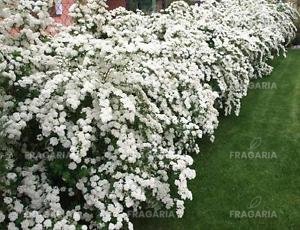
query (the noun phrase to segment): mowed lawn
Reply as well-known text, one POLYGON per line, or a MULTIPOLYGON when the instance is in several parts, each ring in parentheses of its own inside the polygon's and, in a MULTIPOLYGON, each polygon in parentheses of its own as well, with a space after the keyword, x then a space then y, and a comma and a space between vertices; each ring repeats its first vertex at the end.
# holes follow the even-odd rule
POLYGON ((136 230, 234 230, 263 229, 278 230, 291 229, 300 230, 300 224, 300 50, 289 50, 287 58, 278 58, 273 62, 274 70, 272 75, 256 81, 250 90, 248 96, 243 99, 241 112, 239 117, 233 116, 222 118, 213 144, 206 142, 201 144, 202 155, 193 156, 195 160, 194 167, 197 172, 197 178, 190 183, 190 187, 193 193, 193 201, 188 201, 184 217, 180 219, 172 218, 136 218, 134 221, 136 230))

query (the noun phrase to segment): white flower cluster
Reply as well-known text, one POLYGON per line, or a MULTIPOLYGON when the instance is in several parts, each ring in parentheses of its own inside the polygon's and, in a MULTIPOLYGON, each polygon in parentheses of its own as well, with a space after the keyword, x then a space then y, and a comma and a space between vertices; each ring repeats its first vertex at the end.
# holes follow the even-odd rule
POLYGON ((191 153, 200 151, 197 143, 204 136, 209 136, 213 141, 219 113, 239 113, 241 98, 246 95, 250 80, 268 74, 272 68, 266 63, 275 55, 285 51, 284 45, 288 44, 295 34, 293 22, 297 15, 288 4, 262 0, 207 0, 200 5, 190 6, 183 2, 175 2, 163 12, 146 15, 140 12, 135 13, 120 9, 108 12, 104 0, 87 0, 72 6, 71 11, 75 24, 52 37, 44 31, 50 26, 47 1, 20 1, 5 0, 0 3, 0 27, 6 31, 0 35, 0 82, 5 92, 1 99, 1 105, 5 115, 1 118, 7 125, 3 134, 11 140, 16 151, 5 180, 8 187, 1 194, 6 207, 0 213, 0 225, 12 229, 110 229, 133 228, 128 215, 129 210, 137 210, 145 203, 153 200, 168 209, 174 208, 180 218, 184 213, 184 201, 193 198, 187 182, 195 177, 191 153), (14 26, 20 30, 13 37, 10 31, 14 26), (41 153, 49 155, 48 159, 40 159, 41 153), (55 159, 58 152, 67 158, 55 159))

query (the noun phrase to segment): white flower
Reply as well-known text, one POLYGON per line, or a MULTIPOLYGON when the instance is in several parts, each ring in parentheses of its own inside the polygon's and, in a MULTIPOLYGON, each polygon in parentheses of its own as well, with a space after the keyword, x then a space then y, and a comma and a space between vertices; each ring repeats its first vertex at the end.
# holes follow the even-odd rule
POLYGON ((8 230, 18 230, 18 229, 15 224, 16 223, 10 222, 7 227, 8 230))
POLYGON ((10 212, 8 215, 9 220, 12 222, 14 222, 18 217, 18 213, 16 212, 10 212))
POLYGON ((7 179, 12 180, 16 180, 17 174, 15 173, 7 173, 7 179))
POLYGON ((71 170, 75 170, 77 168, 77 164, 75 162, 71 162, 70 164, 69 162, 68 168, 71 170))
POLYGON ((21 213, 23 211, 24 205, 18 201, 15 201, 14 209, 17 213, 21 213))
POLYGON ((78 222, 80 219, 80 214, 78 212, 74 212, 73 215, 73 219, 78 222))
POLYGON ((46 228, 50 228, 52 225, 52 221, 50 219, 46 219, 44 222, 44 225, 46 228))
POLYGON ((0 223, 1 223, 5 220, 5 216, 1 210, 0 212, 0 223))
POLYGON ((104 107, 101 109, 100 118, 101 119, 103 123, 107 123, 107 122, 112 120, 113 116, 112 115, 112 109, 109 107, 104 107))
POLYGON ((56 137, 52 137, 51 139, 50 137, 50 143, 53 147, 54 146, 58 145, 58 139, 56 137))
POLYGON ((38 217, 37 215, 35 219, 37 224, 38 222, 39 224, 43 222, 44 221, 44 217, 42 215, 38 215, 38 217))
POLYGON ((22 229, 28 229, 29 225, 30 225, 30 221, 25 219, 25 220, 22 221, 21 224, 22 229))
POLYGON ((13 199, 10 197, 5 197, 4 199, 4 203, 7 204, 8 204, 12 203, 13 199))

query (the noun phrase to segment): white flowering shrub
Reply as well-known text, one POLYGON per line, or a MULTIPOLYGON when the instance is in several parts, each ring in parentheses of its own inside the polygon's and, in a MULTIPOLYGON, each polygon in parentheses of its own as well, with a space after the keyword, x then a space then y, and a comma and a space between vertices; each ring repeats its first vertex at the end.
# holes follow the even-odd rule
POLYGON ((219 113, 230 114, 239 112, 241 98, 246 95, 250 80, 270 73, 271 69, 267 62, 275 55, 285 51, 284 46, 290 42, 296 32, 293 21, 296 17, 295 11, 287 4, 264 0, 247 1, 243 0, 207 0, 201 5, 190 6, 183 2, 176 2, 163 12, 147 15, 129 12, 122 8, 107 12, 105 0, 87 0, 73 5, 70 13, 74 20, 74 25, 68 28, 56 27, 47 12, 49 8, 48 1, 20 1, 5 0, 0 2, 0 61, 0 78, 2 90, 1 105, 4 114, 0 120, 6 124, 1 136, 9 139, 4 155, 10 152, 5 170, 1 177, 1 201, 0 222, 1 228, 16 229, 110 229, 133 228, 129 214, 129 210, 139 210, 146 203, 157 203, 167 209, 173 209, 180 218, 184 212, 184 201, 193 198, 187 184, 195 175, 191 153, 199 152, 198 142, 204 135, 214 139, 214 131, 217 127, 219 113), (53 35, 49 31, 52 27, 61 32, 53 35))

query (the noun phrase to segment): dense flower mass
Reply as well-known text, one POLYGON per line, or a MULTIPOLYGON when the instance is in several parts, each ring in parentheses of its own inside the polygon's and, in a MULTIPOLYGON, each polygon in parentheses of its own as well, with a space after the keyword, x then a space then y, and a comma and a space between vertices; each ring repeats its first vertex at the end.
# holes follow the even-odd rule
POLYGON ((179 218, 184 214, 184 201, 193 197, 186 183, 195 177, 191 153, 199 152, 198 141, 205 135, 214 141, 214 131, 217 127, 219 113, 238 115, 242 96, 246 96, 250 80, 269 74, 272 68, 267 63, 274 55, 286 52, 284 46, 290 42, 295 32, 293 21, 297 15, 289 4, 268 0, 206 0, 200 5, 190 6, 183 2, 175 2, 163 12, 146 15, 141 12, 134 13, 121 8, 108 12, 104 0, 87 0, 72 6, 70 11, 75 23, 66 29, 54 24, 48 13, 50 7, 47 0, 1 0, 0 7, 0 85, 2 91, 0 104, 2 111, 1 122, 6 124, 1 136, 7 138, 6 145, 1 146, 1 163, 5 162, 5 167, 1 167, 0 228, 15 229, 110 229, 133 228, 128 211, 139 210, 145 203, 156 203, 167 209, 175 210, 179 218), (53 30, 61 32, 50 35, 53 30))

